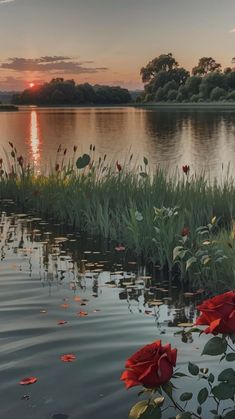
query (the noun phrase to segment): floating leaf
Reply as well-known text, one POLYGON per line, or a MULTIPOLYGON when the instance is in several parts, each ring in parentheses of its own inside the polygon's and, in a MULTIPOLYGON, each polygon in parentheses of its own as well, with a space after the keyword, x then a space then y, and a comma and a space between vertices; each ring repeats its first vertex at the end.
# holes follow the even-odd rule
POLYGON ((67 321, 61 320, 56 323, 59 325, 63 325, 69 323, 67 321))
POLYGON ((73 354, 65 354, 60 356, 61 361, 66 362, 72 362, 76 360, 76 356, 73 354))
POLYGON ((83 154, 83 156, 79 157, 77 160, 76 165, 78 169, 82 169, 86 167, 90 162, 91 159, 89 155, 87 154, 83 154))
POLYGON ((83 317, 88 316, 88 312, 82 311, 81 310, 78 314, 79 317, 83 317))
POLYGON ((31 377, 23 378, 20 382, 19 384, 22 385, 30 385, 36 383, 38 379, 36 377, 32 376, 31 377))

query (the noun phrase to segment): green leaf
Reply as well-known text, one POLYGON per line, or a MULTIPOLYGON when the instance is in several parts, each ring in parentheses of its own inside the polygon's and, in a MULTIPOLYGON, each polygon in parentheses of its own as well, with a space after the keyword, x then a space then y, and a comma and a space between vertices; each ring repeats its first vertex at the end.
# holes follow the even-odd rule
POLYGON ((199 371, 199 367, 197 365, 190 362, 189 362, 188 366, 188 370, 190 374, 195 376, 198 375, 199 371))
POLYGON ((158 397, 154 399, 154 402, 156 406, 161 407, 162 407, 163 403, 164 404, 165 399, 162 395, 162 397, 158 397))
POLYGON ((181 413, 176 416, 176 419, 192 419, 192 416, 190 412, 183 412, 185 413, 181 413))
POLYGON ((86 167, 90 162, 91 159, 89 155, 87 154, 83 154, 83 156, 79 157, 77 160, 76 165, 78 169, 82 169, 86 167))
POLYGON ((145 156, 143 159, 145 165, 147 166, 148 164, 148 160, 145 156))
POLYGON ((211 373, 210 373, 208 378, 208 382, 213 383, 215 378, 213 374, 211 373))
POLYGON ((230 353, 226 355, 226 361, 230 362, 235 361, 235 353, 230 353))
POLYGON ((145 172, 140 172, 139 175, 144 178, 148 177, 148 174, 145 172))
POLYGON ((172 385, 169 381, 168 383, 164 384, 161 386, 163 390, 168 396, 171 400, 172 398, 173 387, 172 385))
POLYGON ((217 387, 216 385, 212 390, 213 395, 219 400, 222 400, 233 399, 233 398, 235 394, 235 386, 231 386, 230 384, 226 383, 222 382, 224 383, 220 383, 217 387))
POLYGON ((182 401, 186 401, 191 400, 191 399, 193 396, 193 394, 191 393, 186 392, 182 394, 181 393, 180 400, 182 401))
POLYGON ((205 346, 203 350, 202 355, 209 355, 214 356, 219 355, 225 353, 225 352, 227 348, 227 342, 219 337, 214 337, 208 341, 205 346))
POLYGON ((192 257, 188 259, 186 263, 186 272, 192 265, 193 264, 197 262, 197 261, 196 257, 192 257))
POLYGON ((154 403, 150 403, 146 400, 139 402, 132 407, 129 414, 129 419, 161 419, 161 410, 159 406, 158 406, 154 403))
POLYGON ((233 410, 229 412, 224 416, 224 419, 234 419, 235 417, 235 410, 233 410))
MULTIPOLYGON (((188 377, 188 375, 180 372, 175 372, 173 376, 173 378, 188 377)), ((183 333, 181 332, 183 331, 179 332, 179 333, 183 333)))
POLYGON ((235 371, 231 368, 229 368, 224 370, 219 374, 218 379, 218 381, 228 382, 229 384, 234 385, 235 385, 235 371))
POLYGON ((207 400, 208 396, 209 392, 208 394, 208 390, 205 386, 205 388, 203 388, 199 391, 197 399, 199 404, 201 405, 207 400))
POLYGON ((185 249, 181 246, 178 246, 174 248, 173 253, 173 261, 180 256, 181 252, 185 249))
POLYGON ((202 410, 201 406, 198 406, 197 411, 197 412, 200 416, 202 412, 202 410))

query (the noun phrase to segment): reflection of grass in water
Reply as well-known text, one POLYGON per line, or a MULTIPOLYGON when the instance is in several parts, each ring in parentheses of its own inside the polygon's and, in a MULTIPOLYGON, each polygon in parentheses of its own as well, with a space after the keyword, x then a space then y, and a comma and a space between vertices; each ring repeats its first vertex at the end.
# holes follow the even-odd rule
MULTIPOLYGON (((126 249, 131 249, 140 258, 155 265, 165 274, 177 274, 180 265, 175 266, 173 259, 173 250, 179 243, 182 230, 186 225, 190 230, 188 248, 199 246, 196 230, 199 226, 208 224, 209 220, 216 215, 219 222, 213 233, 213 237, 226 255, 226 259, 209 272, 207 265, 197 278, 196 285, 203 283, 204 271, 207 284, 212 285, 215 280, 219 285, 227 283, 230 288, 234 280, 234 238, 230 238, 230 226, 234 216, 235 185, 228 172, 220 185, 216 180, 210 183, 203 174, 194 175, 182 173, 177 169, 171 177, 162 169, 157 167, 154 173, 150 174, 148 162, 144 157, 143 168, 133 162, 132 157, 126 158, 123 164, 115 162, 107 164, 106 157, 95 159, 95 148, 90 146, 90 153, 77 160, 75 147, 73 157, 65 164, 66 151, 59 150, 62 155, 59 160, 57 155, 55 167, 48 175, 35 175, 33 169, 26 164, 21 156, 17 158, 17 152, 11 143, 11 155, 6 164, 1 162, 1 197, 14 199, 23 210, 32 210, 40 215, 79 229, 93 235, 109 238, 125 245, 126 249), (160 209, 157 213, 154 208, 160 209)), ((194 282, 194 274, 184 273, 181 277, 183 281, 190 279, 194 282)))

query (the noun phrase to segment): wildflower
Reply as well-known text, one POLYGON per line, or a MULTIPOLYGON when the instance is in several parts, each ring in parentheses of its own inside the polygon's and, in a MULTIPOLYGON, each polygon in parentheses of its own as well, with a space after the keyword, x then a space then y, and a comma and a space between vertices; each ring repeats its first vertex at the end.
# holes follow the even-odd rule
POLYGON ((188 236, 190 232, 190 229, 188 227, 184 227, 181 232, 181 234, 184 238, 184 236, 188 236))
POLYGON ((17 159, 18 162, 21 167, 23 166, 23 162, 24 160, 22 156, 19 156, 17 159))
POLYGON ((122 167, 118 162, 117 160, 116 165, 118 171, 119 173, 122 169, 122 167))
POLYGON ((187 176, 190 170, 190 166, 188 165, 183 165, 182 168, 183 171, 187 176))

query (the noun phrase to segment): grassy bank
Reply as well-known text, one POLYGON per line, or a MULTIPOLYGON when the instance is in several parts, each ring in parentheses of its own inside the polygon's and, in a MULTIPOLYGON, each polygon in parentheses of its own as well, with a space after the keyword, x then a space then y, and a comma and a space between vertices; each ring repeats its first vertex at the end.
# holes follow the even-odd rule
POLYGON ((46 219, 51 218, 56 221, 104 238, 113 240, 125 248, 117 251, 125 251, 129 249, 145 262, 152 264, 162 278, 166 275, 173 279, 176 278, 185 284, 189 283, 194 287, 207 286, 212 287, 232 287, 234 282, 235 260, 235 236, 233 220, 235 216, 235 183, 227 174, 221 185, 216 180, 210 184, 204 175, 195 175, 185 166, 183 171, 177 169, 172 177, 158 167, 154 173, 150 174, 147 158, 144 158, 142 168, 132 164, 132 156, 123 163, 106 164, 106 156, 96 159, 94 148, 90 147, 90 153, 77 158, 75 146, 73 157, 65 164, 66 149, 62 154, 62 158, 56 162, 55 167, 47 176, 35 174, 33 169, 24 160, 22 156, 17 157, 17 153, 12 144, 12 150, 6 161, 1 161, 0 199, 13 199, 21 210, 26 211, 30 210, 46 219))
POLYGON ((235 110, 235 102, 201 102, 197 103, 193 102, 184 102, 186 103, 178 102, 147 102, 145 103, 137 103, 133 105, 136 107, 146 108, 163 109, 198 109, 219 110, 224 110, 226 109, 231 110, 235 110))

